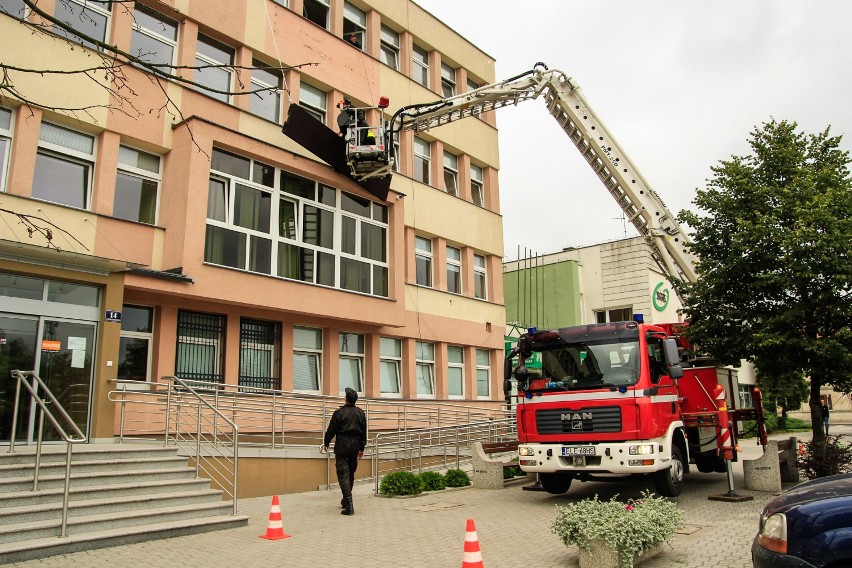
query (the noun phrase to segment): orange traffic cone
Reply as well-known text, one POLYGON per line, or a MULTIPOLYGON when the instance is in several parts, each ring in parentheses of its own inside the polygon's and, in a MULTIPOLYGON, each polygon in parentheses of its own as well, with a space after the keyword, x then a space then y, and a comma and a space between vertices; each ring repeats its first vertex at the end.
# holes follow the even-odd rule
POLYGON ((278 495, 274 495, 272 498, 271 510, 269 516, 267 533, 259 537, 269 540, 277 540, 291 537, 291 535, 284 533, 281 513, 278 495))
POLYGON ((475 525, 473 519, 467 519, 462 568, 484 568, 480 547, 477 536, 475 525))

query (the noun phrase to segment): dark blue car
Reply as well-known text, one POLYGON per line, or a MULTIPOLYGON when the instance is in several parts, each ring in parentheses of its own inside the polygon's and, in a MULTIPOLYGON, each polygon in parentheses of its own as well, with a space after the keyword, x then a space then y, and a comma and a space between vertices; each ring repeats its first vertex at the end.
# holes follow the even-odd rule
POLYGON ((852 474, 842 474, 817 479, 801 483, 784 492, 767 504, 761 515, 759 529, 752 546, 752 560, 755 567, 788 568, 829 568, 852 567, 852 474))

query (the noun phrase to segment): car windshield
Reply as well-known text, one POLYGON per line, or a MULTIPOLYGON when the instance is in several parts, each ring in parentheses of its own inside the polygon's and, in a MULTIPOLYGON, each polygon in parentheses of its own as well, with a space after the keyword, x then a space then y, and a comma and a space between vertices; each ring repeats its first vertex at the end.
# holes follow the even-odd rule
POLYGON ((577 343, 542 352, 542 378, 563 388, 594 388, 600 386, 624 386, 636 384, 639 374, 639 342, 634 339, 614 342, 577 343))

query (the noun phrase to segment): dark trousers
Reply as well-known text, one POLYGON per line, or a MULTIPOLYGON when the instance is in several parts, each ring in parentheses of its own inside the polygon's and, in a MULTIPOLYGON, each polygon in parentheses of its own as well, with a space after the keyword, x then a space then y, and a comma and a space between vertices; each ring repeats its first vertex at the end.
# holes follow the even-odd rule
POLYGON ((336 470, 338 481, 342 494, 343 499, 349 499, 352 495, 352 488, 354 484, 355 474, 358 463, 358 456, 357 455, 336 455, 336 470))

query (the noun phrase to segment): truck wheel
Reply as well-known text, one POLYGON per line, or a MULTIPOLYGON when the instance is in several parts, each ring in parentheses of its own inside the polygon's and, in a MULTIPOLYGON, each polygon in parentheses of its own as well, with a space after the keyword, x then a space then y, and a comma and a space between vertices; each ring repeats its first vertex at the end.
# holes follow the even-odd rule
POLYGON ((658 471, 653 474, 653 480, 656 490, 661 496, 670 497, 676 497, 681 493, 684 475, 684 466, 681 452, 678 446, 672 446, 671 465, 664 470, 658 471))
POLYGON ((569 488, 574 477, 569 474, 559 473, 541 473, 539 478, 543 487, 548 493, 557 495, 566 493, 569 488))

